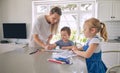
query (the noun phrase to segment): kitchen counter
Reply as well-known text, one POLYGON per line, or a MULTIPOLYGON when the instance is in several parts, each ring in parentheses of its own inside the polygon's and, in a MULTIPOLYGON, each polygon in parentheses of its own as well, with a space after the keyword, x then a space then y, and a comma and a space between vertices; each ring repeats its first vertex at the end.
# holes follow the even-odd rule
POLYGON ((110 39, 109 38, 108 43, 120 43, 120 41, 118 40, 112 39, 110 39))
MULTIPOLYGON (((41 51, 40 53, 40 51, 32 55, 29 55, 28 52, 30 51, 23 49, 25 48, 16 48, 16 49, 5 52, 0 54, 0 73, 88 73, 87 70, 85 58, 77 56, 71 58, 71 62, 72 60, 73 64, 59 64, 46 61, 51 58, 52 58, 52 54, 54 53, 58 53, 56 52, 49 51, 47 52, 41 51)), ((7 45, 6 48, 7 46, 9 50, 9 48, 7 45)))

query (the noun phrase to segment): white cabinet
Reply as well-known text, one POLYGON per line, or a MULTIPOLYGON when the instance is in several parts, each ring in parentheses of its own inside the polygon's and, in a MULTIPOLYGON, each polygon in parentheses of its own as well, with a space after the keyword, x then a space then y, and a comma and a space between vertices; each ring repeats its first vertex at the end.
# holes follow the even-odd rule
MULTIPOLYGON (((120 53, 112 52, 108 52, 110 53, 102 53, 102 58, 107 67, 109 67, 120 64, 120 60, 119 56, 120 58, 120 53)), ((120 50, 120 45, 119 47, 120 43, 102 43, 102 47, 101 45, 102 51, 107 51, 120 50)))
POLYGON ((116 21, 120 20, 120 7, 119 9, 120 5, 120 1, 116 0, 111 0, 113 1, 109 0, 105 0, 107 1, 98 1, 97 6, 97 18, 98 18, 102 21, 116 21))

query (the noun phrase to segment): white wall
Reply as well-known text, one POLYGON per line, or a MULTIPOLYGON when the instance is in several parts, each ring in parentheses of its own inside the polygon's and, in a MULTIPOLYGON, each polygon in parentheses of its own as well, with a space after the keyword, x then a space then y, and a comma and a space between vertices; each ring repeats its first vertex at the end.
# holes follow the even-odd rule
MULTIPOLYGON (((17 23, 21 22, 21 23, 25 22, 23 23, 27 23, 27 35, 29 35, 30 27, 31 29, 32 17, 32 1, 30 0, 2 0, 0 1, 1 5, 0 3, 1 6, 0 7, 2 6, 2 8, 0 8, 0 14, 1 15, 0 19, 1 21, 0 22, 5 23, 6 22, 17 23)), ((1 26, 0 28, 0 31, 2 30, 1 26)), ((1 38, 1 35, 0 35, 0 39, 2 39, 4 38, 1 38)), ((1 32, 0 32, 0 34, 3 34, 1 32)))
POLYGON ((1 28, 2 28, 1 24, 2 20, 2 15, 1 17, 2 13, 1 15, 2 7, 1 2, 3 1, 0 0, 0 41, 2 37, 2 32, 1 28))

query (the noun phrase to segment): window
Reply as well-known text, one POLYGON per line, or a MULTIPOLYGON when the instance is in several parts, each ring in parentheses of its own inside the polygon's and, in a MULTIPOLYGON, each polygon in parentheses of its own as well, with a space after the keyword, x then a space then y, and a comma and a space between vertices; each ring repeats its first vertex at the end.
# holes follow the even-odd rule
POLYGON ((95 5, 94 7, 95 2, 93 1, 84 2, 78 1, 71 1, 73 2, 67 1, 62 2, 56 1, 58 2, 54 1, 34 1, 32 2, 33 6, 33 22, 35 18, 41 14, 46 14, 52 7, 57 6, 61 8, 62 10, 62 14, 60 22, 58 34, 55 35, 53 39, 53 42, 55 42, 55 41, 60 39, 60 35, 59 32, 61 28, 65 26, 69 26, 71 29, 72 33, 70 39, 71 40, 75 41, 79 43, 85 42, 83 41, 85 40, 82 32, 80 31, 82 31, 82 27, 85 20, 91 17, 94 17, 95 15, 95 5), (76 36, 77 34, 77 38, 76 36))

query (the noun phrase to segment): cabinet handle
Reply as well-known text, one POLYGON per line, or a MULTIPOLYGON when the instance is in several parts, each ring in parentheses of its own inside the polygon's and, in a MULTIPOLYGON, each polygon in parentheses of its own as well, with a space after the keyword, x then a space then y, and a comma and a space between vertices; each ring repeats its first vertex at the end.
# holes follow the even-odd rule
POLYGON ((115 18, 115 16, 111 16, 111 18, 115 18))

